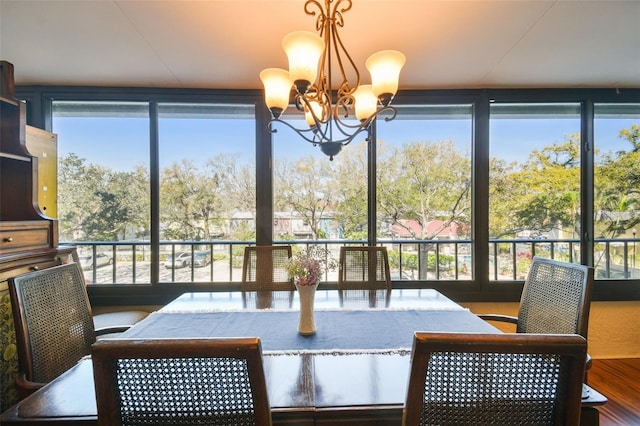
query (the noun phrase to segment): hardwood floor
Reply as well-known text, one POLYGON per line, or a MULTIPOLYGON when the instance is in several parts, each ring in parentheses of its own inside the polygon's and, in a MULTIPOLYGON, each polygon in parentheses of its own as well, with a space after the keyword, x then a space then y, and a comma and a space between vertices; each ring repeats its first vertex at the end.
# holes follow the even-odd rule
POLYGON ((635 359, 620 359, 592 360, 592 366, 588 373, 588 384, 608 398, 608 402, 603 406, 598 407, 600 414, 600 426, 640 426, 640 358, 635 359))

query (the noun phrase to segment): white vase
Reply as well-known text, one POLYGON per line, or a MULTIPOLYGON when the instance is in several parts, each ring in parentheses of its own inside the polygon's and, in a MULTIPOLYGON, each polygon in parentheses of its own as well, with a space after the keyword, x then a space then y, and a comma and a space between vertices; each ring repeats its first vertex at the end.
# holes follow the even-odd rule
POLYGON ((317 283, 313 285, 296 285, 299 297, 300 310, 298 332, 303 335, 313 335, 316 331, 316 327, 314 317, 314 303, 315 293, 318 285, 317 283))

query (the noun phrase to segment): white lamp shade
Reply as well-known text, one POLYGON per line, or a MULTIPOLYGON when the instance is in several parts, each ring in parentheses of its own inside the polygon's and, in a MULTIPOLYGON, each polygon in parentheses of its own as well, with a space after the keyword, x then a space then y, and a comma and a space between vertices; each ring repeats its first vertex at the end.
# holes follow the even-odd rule
POLYGON ((315 126, 316 123, 312 114, 311 109, 316 118, 320 121, 324 120, 324 116, 323 109, 322 105, 317 101, 309 101, 309 108, 305 107, 305 120, 309 126, 315 126))
POLYGON ((269 109, 278 108, 283 111, 289 106, 289 100, 292 84, 287 70, 276 68, 267 68, 260 73, 260 78, 263 83, 265 91, 265 102, 269 109))
POLYGON ((285 36, 282 42, 283 48, 288 58, 290 79, 294 84, 298 81, 305 81, 310 84, 315 82, 318 70, 319 60, 324 50, 324 42, 322 38, 315 33, 304 31, 296 31, 285 36))
POLYGON ((372 85, 359 85, 353 94, 355 101, 355 115, 358 120, 362 121, 367 119, 375 113, 377 109, 378 100, 373 91, 372 85))
POLYGON ((371 75, 373 90, 375 96, 379 97, 382 95, 392 96, 396 94, 398 88, 399 74, 406 61, 405 55, 398 51, 392 50, 386 50, 375 53, 368 58, 366 62, 366 66, 371 75))

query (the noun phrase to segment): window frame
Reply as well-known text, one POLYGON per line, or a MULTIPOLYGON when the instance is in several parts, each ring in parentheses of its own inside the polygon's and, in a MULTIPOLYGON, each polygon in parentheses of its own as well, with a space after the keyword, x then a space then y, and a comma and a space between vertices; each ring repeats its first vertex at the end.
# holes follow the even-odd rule
MULTIPOLYGON (((582 249, 580 263, 593 264, 594 230, 593 210, 594 190, 594 103, 613 103, 619 104, 640 102, 640 89, 459 89, 455 90, 422 90, 400 91, 394 100, 395 105, 441 104, 445 105, 472 104, 472 179, 473 183, 472 204, 472 253, 475 258, 473 282, 435 281, 396 282, 398 287, 413 288, 434 288, 459 302, 518 301, 522 288, 522 282, 489 283, 489 263, 479 259, 489 259, 488 211, 489 157, 489 106, 492 102, 509 103, 579 103, 581 123, 581 235, 580 242, 582 249)), ((153 244, 159 244, 158 225, 158 138, 157 103, 183 102, 254 104, 256 113, 256 179, 258 187, 256 198, 257 244, 270 244, 273 237, 273 198, 271 166, 272 149, 271 136, 266 127, 270 116, 259 90, 173 89, 55 86, 17 86, 16 95, 27 102, 27 124, 51 130, 51 106, 53 100, 86 101, 148 101, 150 108, 151 182, 151 240, 153 244)), ((122 285, 91 287, 87 290, 95 305, 163 304, 185 291, 237 290, 237 285, 230 283, 224 286, 216 285, 214 289, 205 283, 158 283, 157 269, 159 265, 156 249, 155 271, 152 267, 151 285, 122 285)), ((609 279, 596 281, 592 300, 640 300, 640 280, 622 280, 609 279)), ((368 221, 375 223, 375 208, 368 207, 368 221)), ((369 193, 375 194, 375 182, 370 182, 369 193)))

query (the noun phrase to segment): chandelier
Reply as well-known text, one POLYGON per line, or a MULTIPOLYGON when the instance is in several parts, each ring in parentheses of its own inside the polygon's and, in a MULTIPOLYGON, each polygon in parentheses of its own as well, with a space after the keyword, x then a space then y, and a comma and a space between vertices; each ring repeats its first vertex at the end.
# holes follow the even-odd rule
POLYGON ((331 160, 360 133, 366 131, 369 141, 371 124, 381 112, 387 111, 386 121, 394 120, 397 112, 390 104, 398 89, 399 73, 405 62, 405 55, 396 50, 384 50, 371 55, 365 62, 371 76, 371 84, 361 84, 359 71, 343 43, 338 30, 344 26, 343 14, 351 9, 352 0, 324 0, 324 8, 318 0, 307 0, 303 9, 307 15, 316 16, 316 33, 304 31, 293 32, 283 37, 282 46, 288 58, 289 70, 274 68, 265 69, 259 74, 265 89, 265 101, 272 115, 267 128, 275 133, 274 123, 281 123, 292 129, 305 140, 320 148, 331 160), (304 114, 307 127, 297 128, 281 118, 291 101, 292 91, 295 108, 304 114), (347 73, 353 78, 350 82, 347 73))

